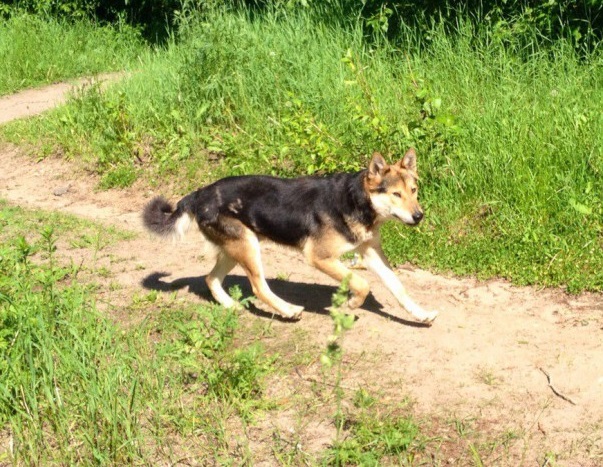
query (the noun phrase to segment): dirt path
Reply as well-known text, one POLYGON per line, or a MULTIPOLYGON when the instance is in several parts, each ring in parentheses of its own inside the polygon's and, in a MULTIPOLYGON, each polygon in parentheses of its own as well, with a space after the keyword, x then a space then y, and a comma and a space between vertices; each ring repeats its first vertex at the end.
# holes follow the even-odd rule
MULTIPOLYGON (((503 281, 480 282, 473 279, 448 278, 410 267, 402 267, 398 272, 413 298, 427 308, 441 311, 432 328, 413 326, 382 285, 367 273, 362 274, 371 281, 372 295, 359 313, 359 320, 346 338, 346 349, 359 355, 366 351, 374 356, 353 369, 348 376, 358 385, 379 389, 390 398, 410 396, 418 413, 450 422, 450 431, 458 436, 463 427, 497 434, 494 444, 507 436, 506 455, 485 465, 544 465, 546 453, 556 453, 557 462, 549 465, 603 466, 603 296, 596 294, 569 296, 562 291, 514 287, 503 281), (553 388, 571 402, 554 394, 553 388), (548 385, 546 373, 550 376, 552 388, 548 385)), ((181 245, 162 243, 143 233, 139 215, 142 206, 155 193, 138 189, 95 192, 96 179, 73 171, 73 167, 61 161, 48 159, 38 163, 22 155, 16 147, 0 146, 0 197, 18 205, 60 211, 120 226, 140 233, 135 240, 118 245, 111 254, 124 258, 114 278, 128 291, 146 293, 148 289, 167 290, 180 289, 194 300, 209 300, 209 295, 203 279, 212 265, 201 257, 202 249, 197 235, 192 235, 181 245)), ((301 257, 293 252, 268 245, 263 248, 268 278, 288 276, 287 280, 271 279, 272 290, 290 302, 303 305, 308 310, 300 323, 275 322, 276 338, 300 326, 322 347, 331 329, 331 322, 324 310, 336 285, 332 280, 304 264, 301 257)), ((63 89, 53 87, 38 91, 41 101, 58 102, 63 89)), ((249 291, 240 269, 235 269, 230 283, 239 283, 249 291)), ((0 101, 0 116, 7 118, 6 98, 0 101)), ((15 108, 18 98, 15 94, 10 101, 15 108)), ((251 315, 253 319, 269 319, 251 315)))
POLYGON ((48 86, 40 88, 29 89, 6 96, 0 97, 0 125, 15 119, 24 118, 37 115, 62 103, 70 91, 85 84, 96 83, 94 82, 106 83, 114 80, 123 75, 123 73, 103 73, 90 78, 86 78, 76 79, 70 82, 58 83, 48 86))

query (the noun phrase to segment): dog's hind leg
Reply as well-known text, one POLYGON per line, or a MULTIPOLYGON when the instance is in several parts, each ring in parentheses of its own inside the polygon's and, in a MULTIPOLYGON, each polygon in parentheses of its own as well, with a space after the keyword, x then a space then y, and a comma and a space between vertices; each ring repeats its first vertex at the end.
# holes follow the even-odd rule
POLYGON ((227 308, 237 307, 238 303, 230 297, 223 287, 222 284, 225 277, 234 267, 236 265, 236 261, 223 251, 219 251, 215 266, 205 279, 211 293, 215 300, 223 306, 227 308))
POLYGON ((261 252, 258 238, 253 232, 245 227, 245 235, 236 240, 231 240, 224 243, 223 247, 228 254, 232 258, 243 267, 251 283, 254 294, 261 300, 275 309, 285 318, 297 320, 301 318, 303 307, 294 305, 283 300, 272 292, 267 283, 264 275, 263 266, 261 262, 261 252))

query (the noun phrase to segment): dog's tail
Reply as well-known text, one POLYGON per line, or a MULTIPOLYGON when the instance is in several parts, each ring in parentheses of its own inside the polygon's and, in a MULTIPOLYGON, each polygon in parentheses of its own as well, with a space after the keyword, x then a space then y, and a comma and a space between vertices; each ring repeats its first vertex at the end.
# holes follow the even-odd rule
POLYGON ((145 227, 150 231, 156 234, 164 236, 173 235, 177 237, 183 237, 191 223, 192 215, 187 208, 186 197, 180 201, 175 209, 164 197, 159 196, 152 199, 145 207, 143 213, 143 222, 145 227))

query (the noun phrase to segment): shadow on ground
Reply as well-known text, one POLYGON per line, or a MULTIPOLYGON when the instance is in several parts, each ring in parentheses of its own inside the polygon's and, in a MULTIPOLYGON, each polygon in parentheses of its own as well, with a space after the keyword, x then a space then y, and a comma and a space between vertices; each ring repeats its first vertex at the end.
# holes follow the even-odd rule
MULTIPOLYGON (((336 292, 336 287, 319 284, 311 284, 278 279, 266 279, 273 292, 284 300, 297 305, 302 305, 306 312, 324 315, 328 315, 332 296, 336 292)), ((167 292, 188 288, 190 292, 207 301, 215 302, 205 282, 205 276, 188 277, 178 278, 171 281, 164 280, 171 274, 164 272, 155 272, 150 274, 142 280, 142 285, 145 289, 167 292)), ((413 322, 385 312, 382 304, 377 301, 371 292, 361 308, 397 323, 413 327, 429 327, 428 324, 413 322)), ((238 285, 244 298, 253 295, 249 282, 246 277, 238 275, 228 275, 224 282, 224 290, 228 290, 238 285)), ((289 320, 250 304, 249 311, 257 316, 285 321, 289 320)))

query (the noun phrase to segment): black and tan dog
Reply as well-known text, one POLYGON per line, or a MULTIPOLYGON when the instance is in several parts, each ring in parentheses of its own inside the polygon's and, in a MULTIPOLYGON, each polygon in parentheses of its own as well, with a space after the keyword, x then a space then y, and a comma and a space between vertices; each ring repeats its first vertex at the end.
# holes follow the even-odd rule
POLYGON ((309 263, 338 281, 350 276, 350 307, 354 308, 362 305, 369 292, 367 281, 347 268, 340 260, 342 254, 354 251, 362 255, 365 265, 379 276, 404 308, 420 321, 430 323, 438 313, 424 311, 408 296, 403 286, 388 264, 380 245, 379 227, 388 219, 396 219, 408 225, 417 225, 424 216, 417 199, 416 152, 411 148, 399 162, 389 166, 379 153, 374 154, 368 168, 356 173, 340 173, 324 177, 311 176, 289 179, 255 175, 224 178, 189 194, 179 201, 175 209, 162 197, 153 198, 146 207, 143 216, 145 226, 151 231, 163 235, 175 234, 183 235, 193 219, 203 234, 218 250, 216 264, 205 279, 214 298, 226 308, 239 305, 223 290, 222 281, 236 264, 240 264, 247 274, 256 296, 287 318, 299 319, 304 308, 284 301, 271 291, 265 279, 261 258, 259 241, 265 239, 301 250, 309 263))

